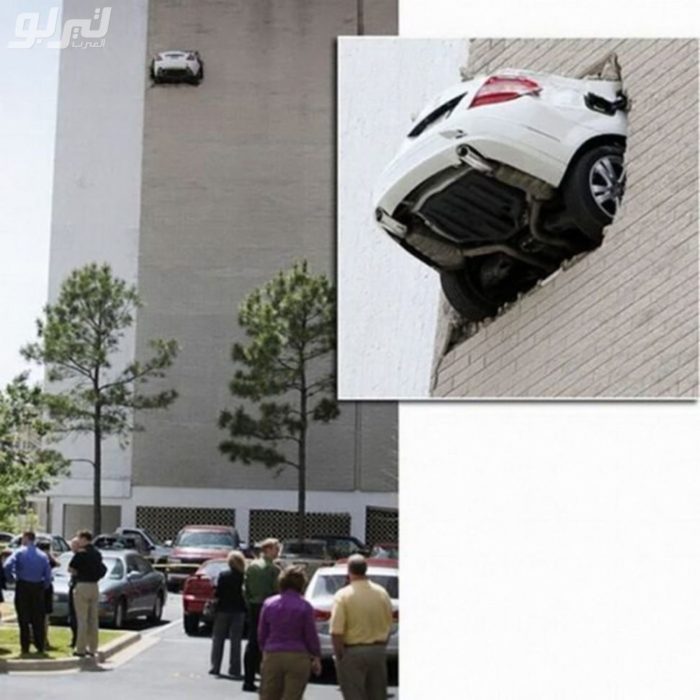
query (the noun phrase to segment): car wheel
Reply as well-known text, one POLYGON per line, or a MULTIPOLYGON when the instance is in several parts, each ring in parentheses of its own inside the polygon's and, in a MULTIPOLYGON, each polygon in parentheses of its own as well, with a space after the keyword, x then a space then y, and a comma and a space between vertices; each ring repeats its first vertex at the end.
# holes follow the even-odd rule
POLYGON ((128 613, 126 600, 120 599, 117 603, 114 613, 114 627, 118 629, 124 628, 127 618, 128 613))
POLYGON ((163 595, 159 592, 156 597, 153 609, 151 613, 147 618, 149 623, 153 624, 157 624, 161 621, 163 612, 163 595))
POLYGON ((193 614, 185 614, 183 618, 183 624, 185 633, 190 636, 196 636, 199 631, 199 625, 200 619, 199 615, 193 614))
POLYGON ((503 304, 515 300, 519 293, 529 290, 544 273, 520 262, 505 254, 498 253, 468 260, 464 268, 457 271, 442 271, 441 276, 442 289, 449 303, 466 321, 479 321, 495 315, 503 304))
POLYGON ((563 187, 564 200, 566 208, 578 228, 588 237, 597 243, 601 242, 603 229, 613 221, 619 209, 624 194, 626 175, 624 165, 624 146, 617 144, 607 144, 595 147, 583 153, 573 164, 568 174, 563 187))

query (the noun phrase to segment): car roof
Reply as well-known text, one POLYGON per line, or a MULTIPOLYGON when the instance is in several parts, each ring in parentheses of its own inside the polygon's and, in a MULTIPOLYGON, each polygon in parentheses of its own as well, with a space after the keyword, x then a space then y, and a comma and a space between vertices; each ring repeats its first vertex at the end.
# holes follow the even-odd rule
MULTIPOLYGON (((367 570, 367 575, 393 575, 398 576, 399 572, 398 566, 383 565, 379 564, 377 565, 370 565, 367 570)), ((314 575, 347 575, 347 564, 340 565, 336 564, 335 565, 318 568, 314 575)))
POLYGON ((231 526, 221 525, 188 525, 183 527, 180 531, 200 530, 217 531, 225 532, 226 531, 234 531, 235 527, 231 526))

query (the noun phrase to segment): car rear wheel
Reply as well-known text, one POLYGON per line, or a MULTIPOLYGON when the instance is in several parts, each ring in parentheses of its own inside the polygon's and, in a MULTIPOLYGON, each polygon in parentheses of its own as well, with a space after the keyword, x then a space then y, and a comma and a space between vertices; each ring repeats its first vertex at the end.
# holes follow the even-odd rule
POLYGON ((625 188, 626 176, 624 164, 624 146, 620 144, 606 144, 596 146, 582 154, 573 164, 563 186, 564 201, 567 210, 578 228, 589 238, 598 244, 602 239, 603 229, 613 221, 619 209, 625 188))
POLYGON ((115 608, 114 617, 114 624, 115 628, 120 629, 124 627, 126 623, 128 613, 126 600, 120 599, 117 603, 115 608))
POLYGON ((163 610, 163 595, 159 592, 156 597, 153 609, 151 613, 148 617, 148 622, 152 624, 156 624, 160 622, 162 618, 163 610))
POLYGON ((199 631, 200 616, 195 614, 185 614, 183 618, 183 624, 185 633, 190 636, 196 636, 199 631))
POLYGON ((451 306, 466 320, 475 322, 496 315, 500 306, 517 298, 518 293, 531 288, 542 273, 504 254, 499 253, 468 260, 464 269, 456 271, 441 271, 441 283, 444 294, 451 306))

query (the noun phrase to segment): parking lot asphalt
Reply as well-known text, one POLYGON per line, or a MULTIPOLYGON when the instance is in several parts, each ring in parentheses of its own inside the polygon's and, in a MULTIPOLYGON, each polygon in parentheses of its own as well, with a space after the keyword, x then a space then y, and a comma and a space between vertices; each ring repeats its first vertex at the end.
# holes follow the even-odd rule
MULTIPOLYGON (((110 663, 76 672, 10 674, 0 678, 2 695, 13 700, 66 700, 116 700, 144 698, 178 698, 189 699, 205 693, 208 699, 257 698, 257 694, 242 691, 241 682, 207 675, 211 639, 207 636, 189 637, 183 631, 181 620, 181 596, 170 593, 161 625, 150 628, 139 620, 128 627, 141 632, 143 641, 113 658, 110 663)), ((343 700, 332 673, 326 673, 322 678, 309 684, 305 693, 306 700, 343 700)), ((390 688, 390 697, 394 700, 399 698, 398 688, 390 688)))

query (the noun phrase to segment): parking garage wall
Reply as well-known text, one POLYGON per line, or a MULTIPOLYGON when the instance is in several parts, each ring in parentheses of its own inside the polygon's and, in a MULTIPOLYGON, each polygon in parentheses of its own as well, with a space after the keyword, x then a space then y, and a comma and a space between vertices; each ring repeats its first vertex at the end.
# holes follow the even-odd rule
POLYGON ((431 393, 440 397, 697 397, 698 305, 698 178, 698 45, 696 40, 628 40, 473 40, 470 45, 470 71, 476 73, 507 67, 519 67, 574 76, 614 49, 622 66, 624 86, 632 102, 626 159, 628 182, 624 204, 614 224, 608 227, 603 245, 529 293, 495 319, 467 333, 443 300, 438 327, 431 393))

